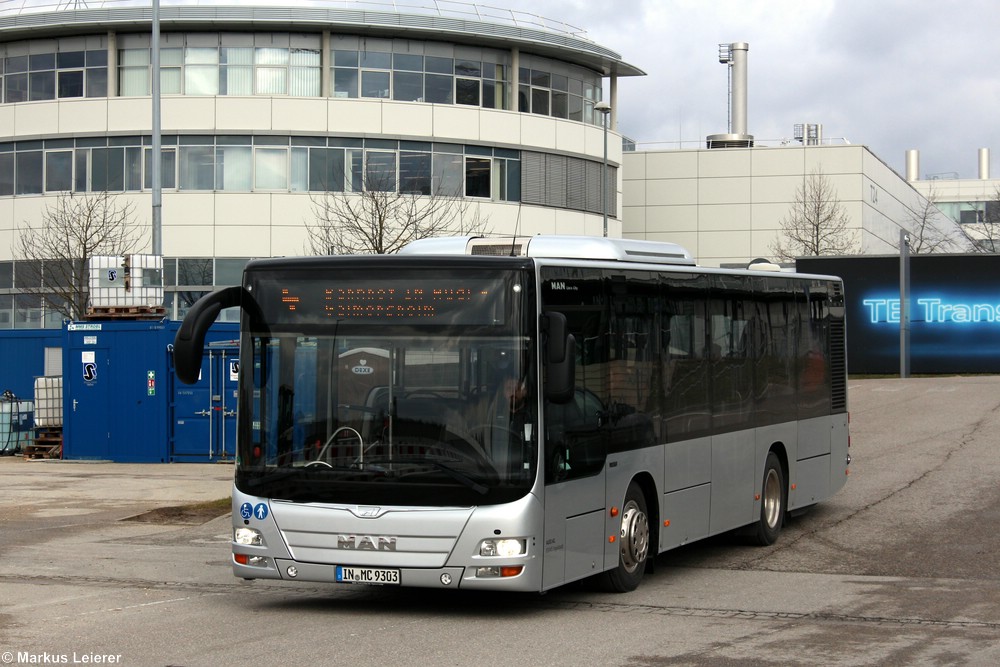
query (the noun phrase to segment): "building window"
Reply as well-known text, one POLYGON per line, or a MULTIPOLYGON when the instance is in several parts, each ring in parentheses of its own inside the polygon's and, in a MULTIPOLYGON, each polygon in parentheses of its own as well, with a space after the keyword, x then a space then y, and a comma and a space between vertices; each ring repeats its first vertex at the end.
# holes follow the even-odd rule
POLYGON ((491 170, 492 162, 491 158, 466 157, 465 166, 465 196, 469 197, 486 198, 490 198, 491 194, 491 170))
POLYGON ((14 171, 15 155, 13 151, 13 144, 5 144, 10 147, 7 151, 0 147, 0 196, 9 196, 14 194, 14 171))
MULTIPOLYGON (((315 43, 317 48, 277 46, 256 47, 225 43, 230 40, 242 38, 220 35, 221 46, 188 45, 181 48, 173 47, 160 49, 161 94, 208 95, 286 95, 317 98, 321 93, 321 55, 318 35, 307 40, 315 43)), ((121 96, 150 95, 150 47, 140 48, 124 48, 119 50, 119 88, 121 96)), ((272 39, 289 43, 289 35, 273 34, 272 39)), ((199 39, 204 40, 206 36, 199 34, 199 39)))
POLYGON ((45 156, 45 192, 72 191, 72 169, 73 153, 71 149, 61 151, 48 151, 45 156))
POLYGON ((41 150, 17 151, 15 159, 15 194, 19 195, 34 194, 39 194, 43 192, 43 155, 41 150))
MULTIPOLYGON (((395 191, 412 194, 492 198, 497 201, 520 201, 521 151, 484 146, 377 139, 237 135, 167 135, 162 137, 161 185, 164 190, 246 192, 260 191, 325 192, 395 191)), ((122 136, 0 143, 0 196, 54 192, 138 192, 152 189, 150 137, 122 136)))
POLYGON ((255 190, 288 190, 288 148, 266 148, 256 147, 254 156, 255 174, 255 190))
POLYGON ((402 193, 424 195, 430 195, 432 186, 432 154, 428 150, 424 152, 400 151, 399 162, 399 191, 402 193))
POLYGON ((208 145, 183 146, 179 147, 179 159, 178 182, 180 190, 214 190, 215 155, 214 146, 208 145))
MULTIPOLYGON (((523 151, 518 166, 523 172, 522 180, 523 190, 519 194, 523 203, 564 208, 602 214, 602 176, 604 172, 602 163, 568 156, 546 154, 523 151)), ((607 170, 608 186, 607 210, 609 216, 615 217, 617 209, 617 168, 609 166, 607 170)))
POLYGON ((213 279, 213 263, 212 259, 206 258, 178 258, 177 262, 176 285, 182 287, 212 286, 214 284, 213 279))
POLYGON ((107 55, 105 50, 75 50, 36 54, 29 56, 10 56, 0 59, 0 72, 5 73, 0 78, 0 101, 7 103, 47 100, 60 98, 107 97, 107 55))
POLYGON ((14 313, 14 328, 40 328, 42 325, 42 297, 38 294, 18 294, 13 297, 14 313))

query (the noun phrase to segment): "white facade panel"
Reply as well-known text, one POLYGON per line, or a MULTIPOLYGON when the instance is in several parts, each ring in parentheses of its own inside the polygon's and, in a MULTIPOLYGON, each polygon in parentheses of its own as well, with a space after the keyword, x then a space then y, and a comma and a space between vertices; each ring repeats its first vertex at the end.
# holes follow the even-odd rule
POLYGON ((750 177, 734 177, 732 178, 718 178, 698 179, 698 202, 703 205, 740 203, 750 204, 751 198, 750 177))
POLYGON ((645 165, 646 171, 645 178, 650 179, 689 178, 697 178, 698 162, 698 153, 694 151, 666 151, 662 152, 652 152, 645 154, 645 165))
POLYGON ((756 177, 800 175, 804 174, 805 156, 805 147, 791 147, 769 148, 762 147, 758 149, 754 149, 751 154, 751 176, 756 177))
POLYGON ((328 106, 328 126, 333 131, 339 134, 351 135, 358 134, 377 134, 381 132, 381 103, 376 100, 351 100, 331 99, 328 106))
POLYGON ((725 204, 701 206, 699 213, 699 228, 702 232, 725 231, 740 232, 749 230, 751 226, 751 204, 725 204))
POLYGON ((217 226, 229 226, 250 227, 267 226, 271 224, 271 210, 270 199, 275 195, 264 193, 215 193, 214 198, 214 221, 217 226))
MULTIPOLYGON (((221 257, 267 257, 272 256, 271 247, 272 228, 267 226, 242 228, 233 226, 222 226, 216 225, 214 229, 213 247, 215 255, 221 257)), ((296 254, 301 254, 301 249, 296 254)))
MULTIPOLYGON (((778 239, 781 235, 778 230, 754 230, 751 234, 751 241, 750 246, 749 259, 763 258, 772 261, 776 259, 773 249, 778 239)), ((740 258, 735 261, 742 261, 740 258)))
POLYGON ((15 111, 17 107, 13 105, 0 105, 0 136, 7 137, 11 137, 16 135, 15 118, 15 111))
MULTIPOLYGON (((107 120, 108 126, 116 131, 144 133, 149 133, 151 125, 152 105, 149 98, 137 98, 128 97, 124 98, 115 98, 107 100, 107 120)), ((161 103, 161 112, 163 107, 161 103)))
POLYGON ((830 146, 808 147, 805 152, 805 173, 809 174, 818 171, 828 175, 839 174, 860 174, 863 169, 863 155, 866 150, 863 146, 842 146, 830 145, 830 146))
MULTIPOLYGON (((0 232, 10 232, 17 228, 16 221, 14 217, 14 198, 0 198, 0 232)), ((4 243, 0 243, 0 248, 5 247, 10 247, 10 244, 4 243)))
POLYGON ((479 108, 444 105, 433 105, 433 134, 436 138, 446 140, 479 142, 479 108))
POLYGON ((749 177, 751 173, 751 160, 752 152, 744 149, 714 149, 701 152, 698 157, 698 175, 701 179, 723 177, 749 177))
MULTIPOLYGON (((162 127, 164 132, 173 131, 202 131, 215 127, 215 121, 216 97, 164 97, 161 101, 162 127)), ((139 124, 149 129, 149 116, 145 116, 139 124)))
POLYGON ((700 232, 699 237, 700 255, 706 264, 717 264, 725 262, 744 262, 749 248, 750 248, 751 232, 749 230, 741 232, 719 231, 700 232))
POLYGON ((804 184, 804 175, 800 173, 793 175, 774 175, 753 177, 751 184, 751 199, 756 204, 782 203, 788 206, 795 200, 796 193, 804 184))
POLYGON ((675 231, 694 232, 698 231, 700 207, 696 204, 690 205, 652 206, 646 208, 646 220, 647 230, 651 233, 663 231, 671 232, 675 231))
POLYGON ((517 146, 521 144, 521 121, 520 114, 516 112, 484 109, 479 115, 479 134, 481 141, 506 146, 517 146))
POLYGON ((75 99, 73 100, 60 100, 58 104, 59 120, 58 125, 60 133, 65 134, 106 133, 109 129, 108 104, 107 99, 75 99))
POLYGON ((656 187, 652 184, 647 184, 645 181, 624 179, 622 186, 622 194, 621 201, 626 202, 628 207, 646 206, 647 202, 646 191, 647 187, 656 187))
POLYGON ((646 164, 649 153, 631 151, 622 153, 622 167, 623 179, 627 181, 644 181, 646 178, 646 164))
POLYGON ((44 214, 48 206, 54 206, 57 199, 39 196, 13 198, 11 215, 4 226, 14 230, 26 225, 37 228, 41 227, 44 214))
POLYGON ((434 108, 426 104, 397 102, 386 102, 381 105, 382 119, 382 132, 389 135, 404 137, 425 137, 433 135, 434 117, 434 108))
POLYGON ((781 222, 788 216, 791 204, 791 201, 770 203, 766 202, 755 202, 752 208, 752 229, 755 231, 764 231, 775 232, 781 228, 781 222))
POLYGON ((700 180, 693 178, 686 179, 659 179, 645 181, 645 205, 652 206, 687 205, 697 204, 699 200, 699 190, 700 180))
MULTIPOLYGON (((556 142, 555 146, 556 150, 566 152, 574 152, 579 151, 579 148, 584 145, 587 127, 581 123, 561 122, 555 122, 556 138, 556 142)), ((620 145, 621 141, 618 136, 609 132, 608 137, 609 157, 611 149, 616 141, 620 145)), ((603 158, 603 145, 602 147, 602 160, 603 158)))
MULTIPOLYGON (((555 150, 556 146, 556 125, 557 121, 546 117, 520 114, 521 140, 524 145, 541 149, 555 150)), ((599 154, 603 154, 603 144, 599 144, 599 154)))
POLYGON ((163 209, 164 225, 174 224, 180 227, 188 225, 215 225, 215 194, 210 192, 171 192, 163 194, 163 209))
POLYGON ((214 224, 168 225, 165 222, 163 230, 163 251, 165 256, 198 257, 213 257, 216 253, 214 241, 214 224))
POLYGON ((556 213, 555 209, 533 206, 521 206, 520 219, 516 226, 523 230, 518 233, 524 235, 553 234, 556 233, 556 213))
POLYGON ((647 232, 646 221, 647 207, 643 206, 626 206, 623 210, 622 220, 623 236, 628 237, 640 237, 647 232))
POLYGON ((215 102, 215 115, 213 127, 221 129, 227 132, 240 131, 249 132, 272 129, 271 101, 267 98, 257 97, 241 97, 219 96, 215 102))
POLYGON ((50 134, 54 128, 58 128, 58 103, 27 103, 14 106, 14 136, 32 136, 50 134))

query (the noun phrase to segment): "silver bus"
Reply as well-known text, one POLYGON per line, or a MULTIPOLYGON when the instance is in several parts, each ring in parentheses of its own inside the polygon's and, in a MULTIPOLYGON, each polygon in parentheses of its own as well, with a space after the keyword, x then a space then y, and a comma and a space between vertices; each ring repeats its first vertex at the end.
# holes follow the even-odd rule
POLYGON ((698 268, 688 252, 673 244, 583 237, 538 236, 512 239, 453 238, 416 241, 395 256, 304 257, 250 261, 241 285, 206 295, 190 309, 174 341, 174 364, 181 381, 197 381, 206 331, 224 307, 242 308, 236 461, 233 497, 233 572, 239 578, 538 592, 596 575, 613 591, 634 590, 657 553, 738 528, 762 546, 775 542, 787 516, 829 497, 844 485, 849 463, 843 290, 839 278, 768 271, 698 268))

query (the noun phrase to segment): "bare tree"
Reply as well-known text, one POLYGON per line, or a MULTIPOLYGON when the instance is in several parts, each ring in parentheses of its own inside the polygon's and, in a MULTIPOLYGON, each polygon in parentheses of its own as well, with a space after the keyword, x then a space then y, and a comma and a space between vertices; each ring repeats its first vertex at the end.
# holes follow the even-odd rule
POLYGON ((770 246, 771 252, 779 259, 789 261, 797 257, 846 254, 856 250, 856 232, 849 229, 850 218, 837 196, 834 188, 820 169, 811 173, 797 189, 794 202, 786 215, 780 222, 781 234, 770 246))
POLYGON ((932 186, 919 208, 909 211, 907 222, 911 237, 910 242, 911 252, 915 254, 925 254, 961 250, 964 245, 958 235, 943 231, 937 222, 946 219, 937 207, 936 202, 936 192, 932 186))
POLYGON ((362 192, 330 191, 311 197, 315 219, 307 224, 306 251, 312 254, 394 254, 411 241, 432 236, 484 234, 489 232, 488 218, 482 218, 472 201, 455 194, 431 193, 427 187, 420 191, 407 191, 397 188, 394 173, 381 172, 367 175, 362 192))
POLYGON ((106 192, 89 194, 63 194, 43 212, 40 225, 19 226, 13 252, 23 292, 39 295, 49 308, 70 319, 79 319, 86 313, 89 297, 89 261, 94 256, 118 256, 134 253, 141 245, 143 235, 134 218, 134 205, 106 192))
POLYGON ((984 202, 984 209, 977 212, 977 223, 963 225, 962 230, 974 252, 983 253, 1000 253, 1000 185, 995 190, 992 198, 984 202))

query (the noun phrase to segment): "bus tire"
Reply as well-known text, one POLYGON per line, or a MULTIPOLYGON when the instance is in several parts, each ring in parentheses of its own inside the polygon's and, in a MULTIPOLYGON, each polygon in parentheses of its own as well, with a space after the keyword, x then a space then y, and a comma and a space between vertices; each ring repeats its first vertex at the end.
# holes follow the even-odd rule
POLYGON ((761 490, 761 505, 760 514, 753 536, 754 541, 761 546, 768 546, 775 543, 782 529, 787 506, 787 492, 783 469, 778 456, 772 451, 767 455, 761 490))
POLYGON ((646 561, 649 554, 650 526, 645 497, 639 485, 633 480, 628 488, 622 508, 620 534, 618 541, 619 547, 619 564, 613 569, 605 572, 605 582, 608 589, 617 592, 629 592, 635 590, 641 581, 646 567, 646 561))

